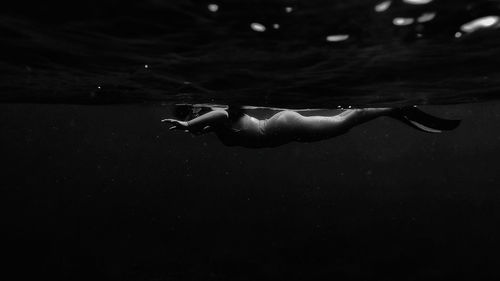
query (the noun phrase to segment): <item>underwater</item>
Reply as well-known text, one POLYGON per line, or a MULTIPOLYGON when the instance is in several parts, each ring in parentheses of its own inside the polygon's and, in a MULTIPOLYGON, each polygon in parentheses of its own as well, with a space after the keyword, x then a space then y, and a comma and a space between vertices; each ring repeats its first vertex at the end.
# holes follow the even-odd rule
POLYGON ((2 186, 5 275, 11 280, 41 279, 66 280, 438 280, 444 279, 493 280, 500 277, 500 165, 500 0, 362 0, 338 1, 314 0, 121 0, 31 1, 19 0, 3 2, 0 11, 0 110, 2 186))

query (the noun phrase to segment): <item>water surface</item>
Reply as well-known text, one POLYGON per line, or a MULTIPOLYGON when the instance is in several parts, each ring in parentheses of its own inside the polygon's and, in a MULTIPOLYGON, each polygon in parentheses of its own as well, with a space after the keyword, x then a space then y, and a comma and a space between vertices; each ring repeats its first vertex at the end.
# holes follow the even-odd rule
POLYGON ((299 107, 381 104, 444 104, 496 100, 499 87, 499 40, 498 17, 500 9, 498 1, 430 1, 426 4, 400 1, 312 1, 277 0, 265 1, 249 0, 191 1, 181 0, 159 1, 50 1, 31 3, 22 0, 7 3, 0 15, 0 33, 3 38, 0 60, 2 72, 0 100, 16 102, 108 103, 151 102, 211 102, 266 106, 299 107))

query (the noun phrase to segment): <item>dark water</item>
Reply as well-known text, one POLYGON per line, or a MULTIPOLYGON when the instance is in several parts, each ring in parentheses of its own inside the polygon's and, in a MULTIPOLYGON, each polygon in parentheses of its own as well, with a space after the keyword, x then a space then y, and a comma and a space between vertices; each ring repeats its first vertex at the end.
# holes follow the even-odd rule
POLYGON ((421 6, 393 0, 388 10, 376 12, 377 1, 276 1, 190 1, 186 0, 110 1, 41 1, 34 3, 21 0, 3 3, 0 12, 0 94, 2 233, 7 236, 1 253, 8 259, 2 271, 11 280, 41 279, 62 280, 440 280, 447 278, 491 281, 500 278, 500 202, 498 158, 500 154, 500 108, 499 101, 500 30, 494 16, 500 15, 500 1, 435 0, 421 6), (272 149, 253 150, 222 146, 213 135, 197 137, 167 130, 158 120, 171 116, 172 102, 233 104, 300 108, 418 104, 426 111, 444 117, 464 120, 458 129, 444 134, 425 134, 390 119, 379 118, 335 139, 311 144, 294 143, 272 149), (465 24, 489 16, 480 28, 472 29, 465 24))
POLYGON ((462 32, 461 26, 476 19, 500 14, 500 3, 496 1, 436 0, 424 5, 414 5, 395 0, 383 13, 373 8, 382 1, 270 0, 222 0, 218 1, 158 0, 134 1, 39 1, 34 3, 20 0, 3 4, 0 20, 2 78, 0 82, 1 100, 18 102, 113 103, 156 101, 213 102, 292 107, 381 104, 407 103, 436 104, 487 101, 498 98, 500 56, 498 23, 494 22, 473 32, 462 32), (332 42, 325 40, 329 35, 349 35, 347 40, 332 42), (413 19, 414 23, 407 25, 396 25, 397 18, 413 19), (265 32, 252 30, 251 23, 263 25, 265 32), (421 23, 416 22, 426 13, 434 17, 421 23), (208 5, 215 3, 219 9, 211 13, 208 5))
POLYGON ((309 280, 441 280, 447 278, 490 280, 498 277, 500 242, 500 199, 498 159, 500 152, 499 111, 498 103, 424 108, 429 112, 464 120, 459 128, 447 134, 425 134, 390 119, 379 119, 354 129, 349 134, 327 141, 309 144, 291 144, 272 149, 257 150, 225 147, 212 135, 195 138, 187 134, 168 132, 158 120, 165 114, 165 107, 134 106, 1 105, 2 149, 2 165, 3 233, 8 235, 1 253, 9 258, 6 269, 11 269, 20 280, 25 280, 27 274, 59 280, 251 280, 274 279, 309 280))

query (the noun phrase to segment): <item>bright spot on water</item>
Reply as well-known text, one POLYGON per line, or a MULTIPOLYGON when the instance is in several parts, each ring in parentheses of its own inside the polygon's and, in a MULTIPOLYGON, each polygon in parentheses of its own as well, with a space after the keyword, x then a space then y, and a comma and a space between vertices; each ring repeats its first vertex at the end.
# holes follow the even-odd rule
POLYGON ((411 25, 414 21, 414 19, 412 18, 406 18, 398 17, 393 19, 393 24, 397 26, 402 26, 411 25))
POLYGON ((101 86, 97 86, 98 89, 101 89, 101 86))
POLYGON ((462 35, 462 33, 460 32, 456 32, 455 34, 455 38, 460 38, 462 35))
POLYGON ((392 2, 390 1, 385 1, 383 2, 382 2, 378 4, 374 7, 374 10, 377 12, 383 12, 387 10, 390 6, 392 2))
POLYGON ((470 33, 475 31, 479 29, 486 28, 499 27, 499 23, 500 19, 498 16, 487 16, 485 17, 479 18, 467 23, 462 25, 460 29, 464 32, 466 33, 470 33))
POLYGON ((216 4, 209 4, 208 6, 208 10, 211 12, 217 12, 219 8, 220 7, 216 4))
POLYGON ((404 0, 402 1, 408 4, 417 5, 422 5, 427 4, 433 1, 434 0, 404 0))
POLYGON ((259 23, 251 23, 251 26, 250 24, 251 29, 257 32, 264 32, 266 29, 267 28, 263 25, 259 23))
POLYGON ((280 25, 278 24, 273 24, 273 28, 275 29, 279 29, 280 27, 280 25))
POLYGON ((291 7, 285 7, 285 11, 288 13, 291 13, 293 10, 293 8, 291 7))
POLYGON ((420 24, 421 23, 427 22, 433 20, 435 18, 436 14, 435 12, 425 12, 427 13, 423 13, 419 18, 418 16, 417 20, 420 24))
POLYGON ((147 69, 150 67, 146 64, 145 66, 144 64, 144 68, 147 69))
POLYGON ((339 35, 330 35, 326 37, 326 40, 329 42, 337 42, 347 40, 349 37, 349 35, 346 35, 343 34, 339 35))

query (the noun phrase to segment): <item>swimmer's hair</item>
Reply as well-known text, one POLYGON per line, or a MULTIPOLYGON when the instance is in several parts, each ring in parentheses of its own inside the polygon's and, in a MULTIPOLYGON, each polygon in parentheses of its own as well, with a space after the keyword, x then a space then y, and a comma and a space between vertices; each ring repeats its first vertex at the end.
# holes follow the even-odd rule
POLYGON ((176 119, 184 121, 188 121, 190 116, 192 113, 192 107, 191 105, 183 104, 178 104, 180 105, 175 105, 173 109, 173 114, 176 119))
POLYGON ((176 105, 175 105, 173 110, 173 114, 176 119, 184 121, 188 121, 200 116, 213 110, 209 107, 201 106, 195 106, 187 104, 178 104, 176 105))
POLYGON ((228 118, 233 121, 235 121, 241 118, 244 114, 244 109, 240 106, 234 105, 230 105, 227 110, 228 114, 228 118))

